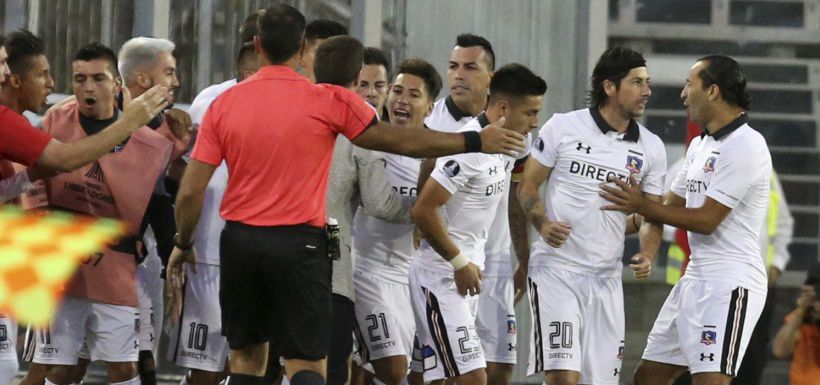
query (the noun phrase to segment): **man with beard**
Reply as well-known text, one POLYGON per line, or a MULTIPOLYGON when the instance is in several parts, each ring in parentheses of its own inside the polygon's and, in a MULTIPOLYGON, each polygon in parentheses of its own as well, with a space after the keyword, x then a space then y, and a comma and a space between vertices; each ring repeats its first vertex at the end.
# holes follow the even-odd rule
MULTIPOLYGON (((638 53, 618 46, 604 52, 593 70, 589 108, 555 115, 542 127, 535 142, 518 191, 519 200, 530 221, 541 236, 533 242, 528 272, 533 323, 528 374, 545 372, 546 383, 564 385, 587 384, 618 384, 624 346, 625 328, 621 271, 627 215, 600 210, 603 200, 599 195, 599 184, 606 183, 608 175, 623 179, 633 176, 642 179, 642 190, 649 200, 659 202, 663 190, 666 161, 664 145, 658 137, 634 120, 642 115, 651 92, 645 59, 638 53), (539 189, 546 181, 546 199, 542 200, 539 189)), ((631 267, 638 279, 648 278, 660 241, 661 225, 645 220, 639 231, 640 252, 633 256, 631 267)))

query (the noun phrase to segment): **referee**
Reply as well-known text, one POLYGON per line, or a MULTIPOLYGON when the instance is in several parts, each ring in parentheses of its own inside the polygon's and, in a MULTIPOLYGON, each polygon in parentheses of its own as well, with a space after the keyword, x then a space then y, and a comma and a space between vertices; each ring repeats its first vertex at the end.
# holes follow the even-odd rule
POLYGON ((229 178, 220 213, 227 223, 221 238, 221 259, 220 304, 222 308, 223 330, 230 347, 231 385, 260 384, 265 369, 269 342, 281 349, 287 374, 293 385, 325 384, 325 364, 331 327, 330 263, 325 234, 326 213, 325 208, 329 166, 336 135, 342 134, 360 147, 418 157, 435 157, 464 152, 514 153, 523 149, 523 136, 501 128, 501 122, 482 131, 450 134, 417 128, 400 130, 377 120, 375 112, 352 91, 333 85, 316 85, 294 72, 304 48, 304 16, 291 6, 279 4, 268 8, 258 21, 260 34, 253 39, 263 67, 254 75, 217 98, 205 116, 178 194, 176 205, 177 236, 169 267, 171 284, 178 296, 182 262, 195 262, 196 258, 191 249, 193 233, 199 217, 205 188, 216 167, 225 159, 229 170, 229 178))

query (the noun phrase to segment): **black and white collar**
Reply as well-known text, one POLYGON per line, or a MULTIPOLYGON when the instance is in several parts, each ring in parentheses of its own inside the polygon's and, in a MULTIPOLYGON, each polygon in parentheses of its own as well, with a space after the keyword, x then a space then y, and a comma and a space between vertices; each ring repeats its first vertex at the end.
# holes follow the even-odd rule
MULTIPOLYGON (((611 131, 617 132, 617 130, 610 125, 603 117, 598 109, 592 106, 589 110, 593 119, 597 126, 604 135, 611 131)), ((634 119, 631 118, 623 138, 625 140, 635 142, 639 141, 640 129, 637 123, 634 119)))
POLYGON ((728 135, 743 125, 748 123, 748 115, 744 112, 735 119, 723 127, 719 129, 713 134, 709 134, 708 130, 705 129, 701 132, 700 137, 703 138, 708 135, 713 137, 713 139, 717 141, 728 135))
POLYGON ((451 96, 448 95, 445 99, 445 105, 448 111, 455 121, 459 121, 466 117, 472 117, 472 115, 461 110, 455 103, 451 96))

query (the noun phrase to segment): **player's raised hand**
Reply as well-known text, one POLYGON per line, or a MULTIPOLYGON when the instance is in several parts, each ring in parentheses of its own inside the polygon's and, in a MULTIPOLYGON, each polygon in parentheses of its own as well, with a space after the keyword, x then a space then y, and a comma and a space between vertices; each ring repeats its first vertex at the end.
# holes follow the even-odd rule
POLYGON ((483 276, 478 266, 471 262, 455 272, 454 277, 457 289, 462 296, 468 295, 476 295, 480 293, 480 289, 481 281, 483 276))
POLYGON ((602 190, 599 195, 613 204, 603 206, 602 210, 612 210, 621 211, 628 214, 636 213, 643 204, 643 194, 642 196, 640 185, 633 175, 629 175, 629 184, 616 177, 609 176, 608 181, 615 183, 617 187, 613 187, 605 184, 600 185, 602 190))
POLYGON ((633 263, 628 266, 633 270, 635 278, 640 279, 645 279, 649 277, 651 273, 652 263, 652 259, 648 257, 642 253, 637 253, 630 259, 633 263))
POLYGON ((571 227, 568 223, 562 222, 546 222, 539 231, 539 233, 543 240, 551 246, 557 248, 561 247, 567 240, 570 234, 571 227))
POLYGON ((509 129, 503 128, 505 118, 502 117, 500 120, 487 126, 480 132, 481 144, 481 152, 486 153, 492 153, 505 154, 511 156, 516 157, 526 149, 524 144, 525 136, 509 129))
POLYGON ((160 85, 156 85, 138 97, 132 100, 129 92, 126 87, 122 87, 123 99, 123 119, 131 119, 139 125, 134 130, 138 129, 149 122, 164 109, 167 103, 168 88, 160 85))

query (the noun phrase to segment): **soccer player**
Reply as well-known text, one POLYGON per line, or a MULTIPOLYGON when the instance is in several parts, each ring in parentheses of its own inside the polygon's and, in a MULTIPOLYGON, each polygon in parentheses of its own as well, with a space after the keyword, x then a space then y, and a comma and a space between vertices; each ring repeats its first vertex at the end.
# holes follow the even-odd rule
MULTIPOLYGON (((371 363, 377 379, 387 385, 400 385, 407 375, 415 331, 408 282, 408 275, 413 253, 413 225, 388 223, 367 213, 357 214, 353 228, 354 242, 352 251, 355 262, 353 279, 356 291, 356 311, 357 335, 363 362, 371 363)), ((402 62, 387 97, 387 108, 391 123, 398 127, 417 127, 423 125, 424 118, 432 111, 434 99, 441 87, 442 80, 432 65, 420 59, 410 59, 402 62)), ((393 154, 384 154, 385 171, 393 190, 404 196, 418 197, 417 184, 420 160, 393 154)))
POLYGON ((463 34, 458 36, 448 63, 447 78, 450 95, 437 101, 430 116, 424 120, 427 126, 440 131, 451 132, 457 131, 467 122, 484 110, 486 103, 491 79, 495 64, 495 56, 492 46, 484 37, 468 34, 463 34))
MULTIPOLYGON (((625 214, 600 210, 599 184, 606 183, 608 175, 626 180, 631 174, 642 180, 642 192, 648 195, 647 200, 660 202, 666 168, 665 148, 660 139, 634 120, 643 115, 650 94, 649 78, 644 57, 632 50, 616 47, 604 52, 593 70, 589 108, 555 115, 541 128, 524 171, 518 194, 522 207, 540 236, 533 242, 528 274, 533 327, 529 358, 528 374, 544 372, 548 384, 618 384, 624 345, 625 327, 621 276, 626 220, 625 214), (546 197, 543 201, 538 189, 546 182, 546 197)), ((647 278, 660 241, 662 226, 645 221, 639 233, 640 252, 632 257, 632 268, 637 278, 647 278)))
MULTIPOLYGON (((525 282, 529 255, 526 218, 514 194, 510 197, 509 190, 517 187, 517 180, 504 182, 507 186, 492 224, 485 247, 486 257, 482 292, 479 296, 479 313, 476 318, 476 327, 486 355, 488 383, 506 385, 510 383, 516 358, 517 330, 514 307, 516 293, 520 297, 526 289, 525 282), (514 246, 519 262, 514 274, 518 279, 514 280, 510 254, 511 242, 514 246)), ((425 120, 432 129, 454 133, 467 121, 483 109, 488 96, 490 77, 494 68, 495 56, 491 43, 479 36, 465 34, 458 36, 449 61, 448 72, 449 96, 438 101, 431 116, 425 120)), ((520 175, 529 150, 521 153, 516 161, 514 171, 516 178, 520 175)), ((431 170, 432 160, 423 162, 421 185, 431 170)))
MULTIPOLYGON (((176 76, 176 60, 173 55, 175 47, 171 41, 156 38, 136 37, 125 42, 118 53, 119 69, 123 79, 123 85, 128 88, 132 95, 139 95, 156 83, 169 88, 168 104, 172 107, 174 100, 174 92, 180 84, 176 76)), ((138 295, 140 299, 140 348, 139 371, 144 384, 151 385, 155 384, 155 361, 154 357, 157 346, 155 342, 156 330, 161 330, 162 320, 154 314, 156 309, 162 309, 162 282, 156 278, 161 273, 148 267, 159 265, 142 263, 138 265, 138 295)), ((173 233, 172 224, 172 200, 164 186, 165 172, 158 179, 147 210, 146 220, 151 227, 157 241, 160 258, 164 260, 170 252, 170 239, 173 233)), ((148 125, 174 144, 173 160, 178 159, 187 148, 190 140, 191 123, 188 114, 178 109, 170 109, 158 115, 148 125)))
MULTIPOLYGON (((219 305, 219 235, 226 223, 219 216, 219 208, 228 179, 228 167, 223 163, 215 171, 207 186, 203 203, 203 210, 196 231, 194 247, 199 257, 195 267, 191 266, 186 267, 188 273, 181 305, 183 310, 175 326, 176 330, 169 345, 169 360, 189 370, 185 377, 189 385, 216 385, 221 381, 229 351, 227 341, 221 334, 221 309, 219 305)), ((235 84, 242 81, 257 71, 259 63, 252 43, 244 43, 237 55, 235 84)), ((217 97, 209 87, 195 99, 192 109, 201 113, 192 113, 191 117, 194 124, 198 125, 211 102, 217 97)))
POLYGON ((387 120, 387 113, 385 110, 385 104, 389 87, 388 81, 390 65, 384 52, 380 49, 373 47, 367 47, 364 51, 364 64, 360 73, 356 93, 375 108, 383 120, 387 120))
POLYGON ((300 51, 304 44, 304 16, 292 7, 278 3, 266 9, 259 19, 259 35, 254 41, 262 66, 250 79, 229 89, 215 101, 206 114, 177 196, 176 217, 178 232, 169 267, 169 277, 177 289, 181 281, 179 266, 185 261, 196 260, 191 248, 194 228, 199 218, 204 190, 215 169, 224 159, 231 171, 221 210, 226 226, 221 239, 221 267, 220 302, 223 312, 223 329, 230 346, 231 381, 236 385, 258 384, 264 371, 269 341, 281 348, 290 382, 295 385, 324 384, 325 361, 330 333, 331 288, 327 278, 330 274, 325 232, 327 180, 333 145, 338 134, 343 134, 360 147, 415 156, 441 156, 468 151, 512 153, 523 149, 522 135, 494 124, 480 132, 470 131, 454 134, 435 132, 421 128, 399 129, 376 119, 375 111, 351 91, 337 86, 312 84, 293 70, 301 60, 300 51))
MULTIPOLYGON (((133 385, 141 384, 135 366, 138 355, 137 327, 139 322, 135 279, 137 247, 137 236, 155 181, 167 166, 173 147, 169 141, 149 128, 143 127, 98 160, 73 172, 44 179, 45 188, 32 191, 22 198, 24 206, 30 209, 65 210, 96 216, 120 219, 127 223, 128 237, 90 257, 80 268, 68 285, 66 295, 51 325, 36 332, 34 362, 48 366, 46 384, 68 385, 75 380, 71 367, 77 364, 78 354, 84 342, 88 344, 91 359, 106 361, 109 382, 133 385)), ((43 122, 43 130, 63 140, 74 140, 100 131, 118 118, 119 114, 115 107, 115 95, 119 87, 115 55, 109 48, 96 43, 81 47, 72 63, 75 100, 65 103, 49 112, 43 122)))
POLYGON ((615 182, 619 188, 605 186, 603 196, 613 203, 603 208, 643 215, 645 219, 665 223, 688 231, 691 257, 685 274, 673 288, 662 308, 649 335, 642 362, 635 373, 635 384, 640 385, 671 382, 687 369, 691 372, 693 385, 728 384, 737 373, 753 330, 763 308, 767 291, 766 269, 760 253, 759 234, 768 208, 772 168, 771 158, 764 137, 748 124, 749 95, 746 91, 746 79, 739 64, 728 56, 710 55, 701 58, 691 67, 681 97, 690 119, 706 129, 694 139, 687 150, 686 161, 675 178, 663 204, 643 198, 639 191, 642 185, 633 180, 615 182))
MULTIPOLYGON (((362 297, 354 296, 352 246, 351 234, 354 215, 368 215, 390 224, 410 224, 410 207, 416 198, 400 194, 391 188, 386 175, 384 154, 356 147, 345 137, 337 137, 330 170, 327 199, 328 216, 337 220, 339 229, 340 252, 339 259, 333 262, 332 288, 333 296, 333 331, 328 359, 328 385, 342 385, 348 382, 348 362, 352 349, 352 333, 356 319, 354 312, 354 300, 359 301, 362 297)), ((317 51, 314 67, 317 83, 342 85, 354 92, 361 66, 364 48, 358 40, 348 36, 338 36, 328 39, 317 51)))
MULTIPOLYGON (((506 176, 512 170, 514 159, 503 155, 466 154, 439 158, 434 171, 425 184, 413 209, 413 217, 425 238, 413 258, 410 269, 409 281, 418 337, 423 361, 425 382, 443 383, 446 378, 454 378, 458 385, 487 384, 483 349, 476 332, 475 319, 485 257, 485 244, 492 221, 504 193, 506 176)), ((487 110, 462 128, 462 130, 479 129, 499 120, 523 134, 535 128, 544 93, 547 87, 544 81, 521 64, 511 64, 498 69, 490 84, 490 96, 487 110)))
POLYGON ((321 20, 315 20, 307 24, 305 28, 305 44, 301 58, 300 63, 302 73, 313 82, 316 82, 314 71, 314 63, 316 51, 321 44, 332 36, 348 35, 348 31, 346 27, 337 22, 330 20, 321 20))

